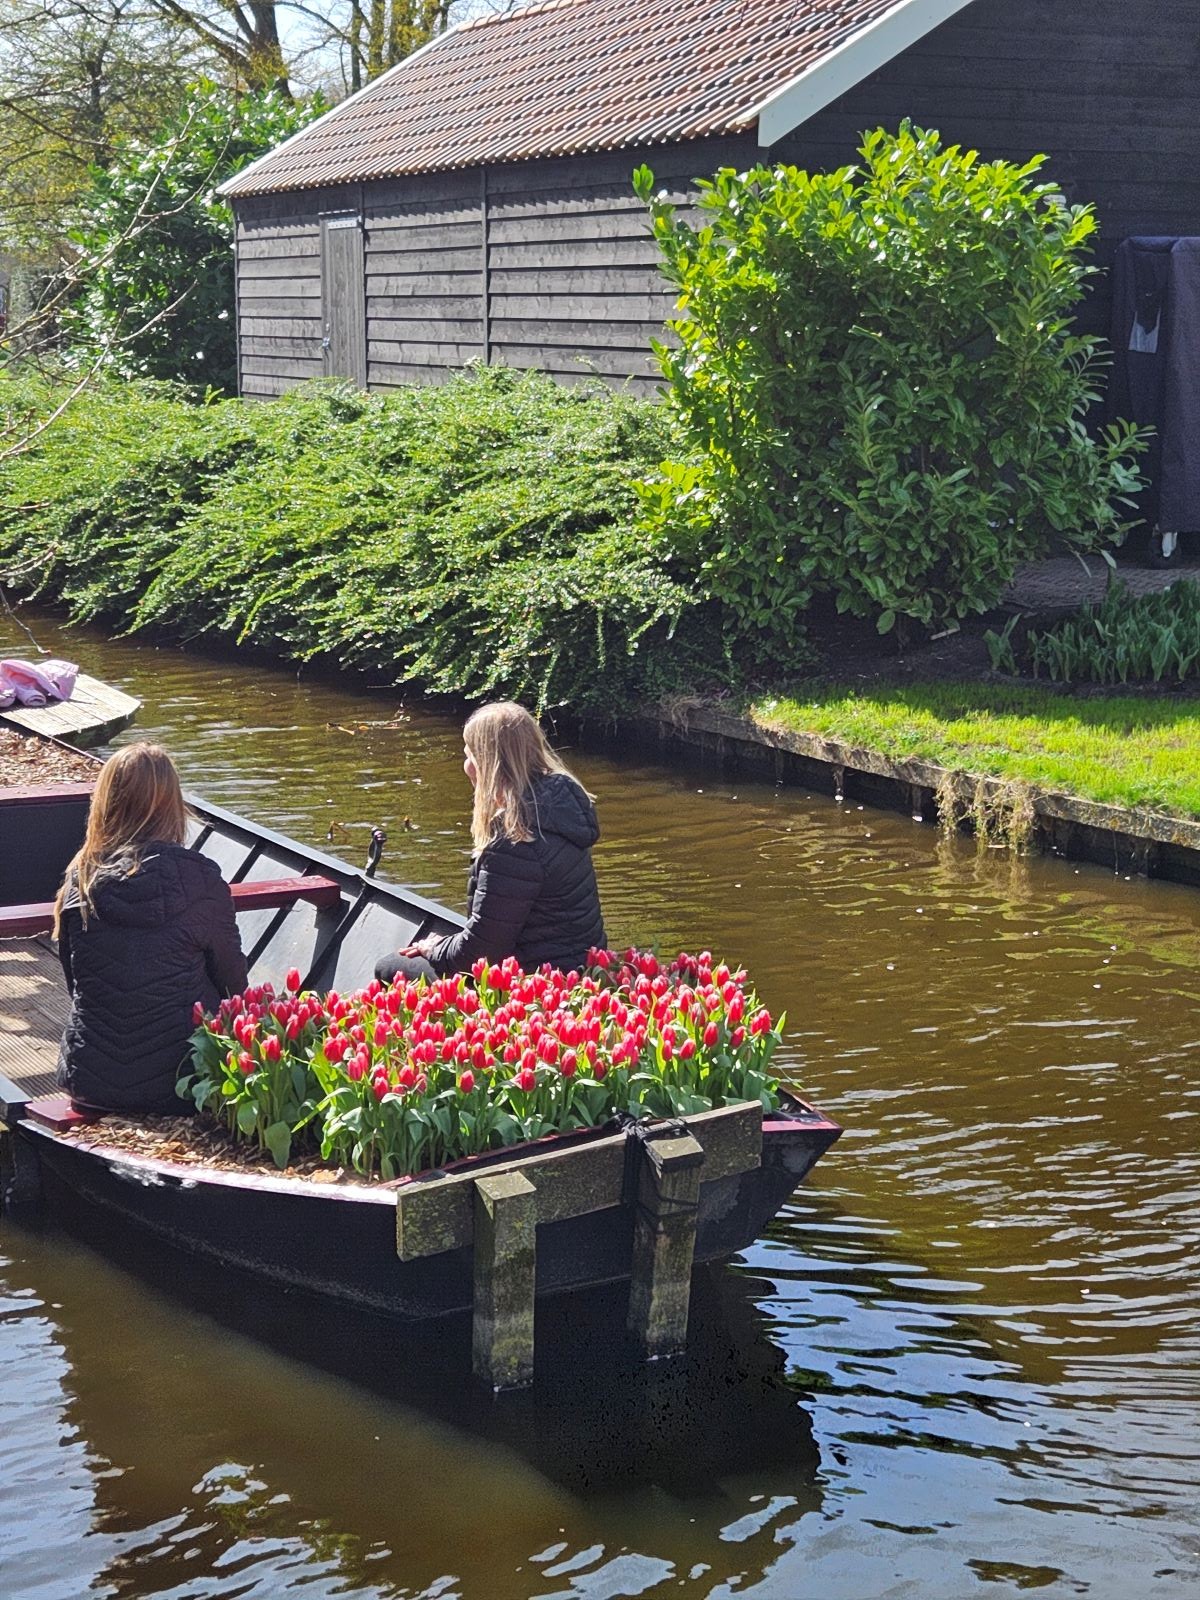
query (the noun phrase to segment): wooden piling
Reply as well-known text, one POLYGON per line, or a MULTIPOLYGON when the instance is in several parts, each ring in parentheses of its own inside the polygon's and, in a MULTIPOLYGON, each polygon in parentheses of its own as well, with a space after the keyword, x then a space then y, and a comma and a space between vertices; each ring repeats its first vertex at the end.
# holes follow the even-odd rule
POLYGON ((553 1151, 527 1145, 502 1166, 424 1174, 396 1181, 396 1251, 403 1262, 468 1248, 474 1251, 473 1363, 476 1374, 495 1390, 526 1386, 532 1379, 536 1236, 538 1224, 551 1224, 632 1203, 636 1208, 629 1324, 650 1357, 671 1352, 685 1344, 700 1183, 716 1184, 756 1168, 762 1158, 763 1110, 759 1102, 746 1102, 689 1116, 686 1133, 637 1140, 636 1194, 629 1195, 626 1174, 628 1135, 594 1132, 553 1151))
POLYGON ((527 1387, 533 1379, 536 1229, 536 1189, 520 1172, 511 1171, 478 1177, 474 1183, 474 1269, 473 1372, 494 1391, 527 1387))
POLYGON ((701 1170, 705 1152, 690 1134, 644 1142, 642 1146, 635 1215, 628 1325, 649 1359, 682 1350, 686 1343, 692 1270, 695 1247, 701 1170))

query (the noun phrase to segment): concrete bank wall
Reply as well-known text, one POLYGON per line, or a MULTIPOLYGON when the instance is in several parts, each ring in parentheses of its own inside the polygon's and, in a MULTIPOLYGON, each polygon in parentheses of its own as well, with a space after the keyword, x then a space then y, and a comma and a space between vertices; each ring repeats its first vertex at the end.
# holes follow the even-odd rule
POLYGON ((729 777, 745 774, 903 813, 930 824, 940 822, 939 806, 953 797, 957 824, 968 827, 977 785, 982 788, 985 805, 1001 815, 1015 804, 1031 807, 1030 843, 1068 859, 1095 862, 1113 870, 1200 885, 1200 823, 1156 812, 1110 806, 992 778, 977 779, 924 760, 893 758, 808 734, 772 730, 711 706, 686 707, 622 719, 606 730, 591 724, 588 736, 618 740, 623 748, 666 751, 729 777))

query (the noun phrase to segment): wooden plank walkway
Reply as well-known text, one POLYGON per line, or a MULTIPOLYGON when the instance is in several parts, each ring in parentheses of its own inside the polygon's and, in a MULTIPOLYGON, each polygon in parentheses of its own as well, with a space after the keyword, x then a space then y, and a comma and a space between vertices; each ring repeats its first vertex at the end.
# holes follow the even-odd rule
POLYGON ((0 1074, 30 1095, 52 1094, 56 1088, 54 1078, 60 1038, 67 1019, 69 1004, 61 967, 48 942, 40 939, 0 939, 0 1074))
POLYGON ((142 706, 137 698, 80 672, 71 699, 35 709, 14 706, 0 713, 0 721, 28 732, 64 740, 74 745, 87 745, 103 742, 130 724, 142 706))

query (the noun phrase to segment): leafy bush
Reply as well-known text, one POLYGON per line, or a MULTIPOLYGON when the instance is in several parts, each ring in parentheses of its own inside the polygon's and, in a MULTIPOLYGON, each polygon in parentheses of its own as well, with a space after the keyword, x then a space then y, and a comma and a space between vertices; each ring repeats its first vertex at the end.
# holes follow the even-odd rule
POLYGON ((1043 630, 1029 630, 1019 651, 1012 644, 1013 622, 999 634, 990 631, 986 636, 994 669, 1016 673, 1024 663, 1033 674, 1064 682, 1108 684, 1170 679, 1181 683, 1200 676, 1200 585, 1191 580, 1179 580, 1161 592, 1135 596, 1122 584, 1111 585, 1100 604, 1085 603, 1076 613, 1043 630))
POLYGON ((111 165, 93 170, 91 193, 85 197, 82 221, 72 234, 81 256, 73 271, 85 286, 64 321, 65 332, 81 358, 91 361, 100 355, 117 374, 187 382, 232 393, 237 389, 232 209, 215 195, 215 188, 328 107, 320 96, 298 106, 275 91, 237 95, 208 83, 192 89, 186 107, 155 140, 126 143, 111 165))
POLYGON ((347 997, 300 992, 300 974, 294 970, 281 997, 265 984, 225 1001, 212 1018, 197 1010, 191 1065, 177 1086, 179 1095, 224 1121, 234 1138, 252 1139, 284 1168, 296 1142, 316 1142, 323 1158, 387 1179, 543 1135, 602 1124, 619 1111, 677 1117, 746 1100, 777 1104, 766 1072, 781 1033, 746 984, 746 972, 715 966, 708 952, 661 965, 650 952, 591 951, 588 971, 524 973, 513 959, 428 983, 373 984, 347 997))
POLYGON ((1017 560, 1041 553, 1052 534, 1083 550, 1116 541, 1140 481, 1133 462, 1144 441, 1123 423, 1092 439, 1083 420, 1097 396, 1098 342, 1071 332, 1071 316, 1091 270, 1083 260, 1096 225, 1090 208, 1068 207, 1052 184, 1037 181, 1044 160, 988 163, 906 123, 896 136, 878 130, 865 138, 860 166, 813 176, 786 165, 738 173, 727 168, 701 187, 698 220, 653 194, 653 174, 643 166, 634 177, 638 194, 648 203, 666 274, 679 291, 678 347, 655 346, 687 452, 644 490, 650 516, 698 561, 709 589, 731 607, 746 639, 758 630, 764 656, 782 659, 794 647, 814 592, 833 594, 839 610, 875 618, 884 633, 903 617, 930 626, 988 609, 1000 597, 1017 560))
MULTIPOLYGON (((610 707, 614 699, 712 678, 722 665, 716 626, 663 537, 649 538, 638 527, 635 483, 669 451, 668 420, 661 408, 604 390, 567 389, 538 376, 482 368, 441 386, 370 396, 323 383, 294 391, 268 406, 226 401, 194 406, 163 386, 110 384, 84 393, 32 447, 0 470, 0 559, 29 588, 63 599, 76 617, 114 619, 128 630, 147 626, 252 643, 292 659, 326 658, 468 697, 509 694, 547 704, 610 707)), ((19 405, 30 389, 0 384, 0 398, 19 405)))

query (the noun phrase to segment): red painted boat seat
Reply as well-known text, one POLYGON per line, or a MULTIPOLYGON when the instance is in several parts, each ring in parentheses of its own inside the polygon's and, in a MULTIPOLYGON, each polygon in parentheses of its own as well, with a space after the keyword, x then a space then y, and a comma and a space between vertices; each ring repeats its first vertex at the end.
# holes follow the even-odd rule
POLYGON ((56 1094, 28 1101, 24 1107, 24 1117, 57 1132, 68 1131, 73 1128, 91 1125, 102 1119, 102 1112, 75 1107, 66 1094, 56 1094))
MULTIPOLYGON (((240 913, 285 907, 299 900, 308 901, 320 907, 336 905, 341 897, 341 890, 336 881, 315 875, 293 878, 231 884, 235 910, 240 913)), ((53 925, 53 904, 48 902, 0 908, 0 937, 31 937, 50 933, 53 925)))

